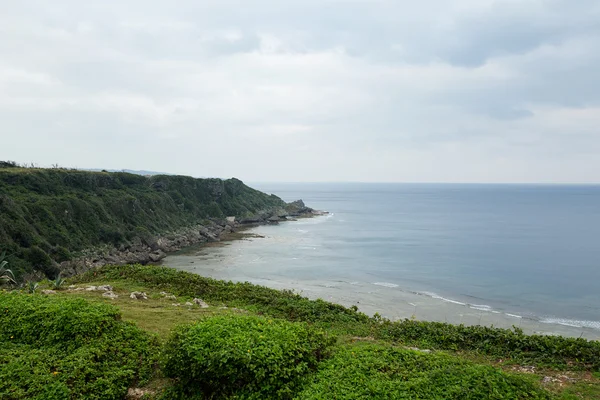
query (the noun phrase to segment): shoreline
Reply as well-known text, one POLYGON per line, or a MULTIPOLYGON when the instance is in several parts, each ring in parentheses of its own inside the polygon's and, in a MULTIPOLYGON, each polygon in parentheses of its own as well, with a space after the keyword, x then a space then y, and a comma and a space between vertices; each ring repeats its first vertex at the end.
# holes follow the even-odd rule
POLYGON ((130 243, 117 246, 106 245, 81 251, 79 256, 59 264, 62 275, 67 277, 84 273, 92 269, 107 265, 130 264, 156 264, 168 256, 184 249, 207 244, 231 241, 239 239, 236 235, 256 227, 268 225, 276 225, 282 222, 292 222, 298 219, 311 218, 329 214, 325 211, 315 210, 306 206, 302 200, 289 203, 287 209, 274 209, 264 211, 252 217, 238 220, 234 217, 228 217, 224 219, 207 218, 203 223, 181 228, 177 230, 160 234, 146 234, 133 238, 130 243))
POLYGON ((600 329, 570 324, 567 320, 543 318, 513 311, 497 310, 487 304, 473 304, 429 292, 419 292, 384 282, 350 282, 339 280, 327 280, 293 279, 279 275, 273 270, 265 272, 252 269, 239 270, 227 264, 227 258, 238 252, 243 252, 243 246, 252 245, 255 240, 266 238, 259 232, 253 232, 257 227, 249 227, 243 231, 249 236, 241 238, 233 238, 209 245, 197 245, 171 254, 159 264, 217 279, 238 282, 247 282, 281 290, 293 290, 303 296, 314 300, 318 298, 347 307, 356 306, 363 312, 371 316, 376 313, 391 320, 411 319, 469 325, 479 325, 510 329, 514 326, 529 334, 558 335, 569 337, 581 337, 592 340, 600 340, 600 329))

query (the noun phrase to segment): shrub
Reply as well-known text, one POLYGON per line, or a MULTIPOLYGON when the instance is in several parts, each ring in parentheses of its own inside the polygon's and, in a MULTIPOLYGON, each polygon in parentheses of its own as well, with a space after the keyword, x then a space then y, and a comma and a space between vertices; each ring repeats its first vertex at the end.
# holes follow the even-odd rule
POLYGON ((334 357, 322 364, 312 380, 296 398, 300 400, 319 399, 469 399, 477 400, 486 399, 551 399, 550 395, 542 389, 528 377, 512 375, 490 366, 478 365, 443 354, 426 354, 415 351, 374 344, 358 344, 341 348, 334 357))
POLYGON ((153 370, 157 348, 156 340, 133 325, 121 321, 117 309, 111 306, 91 303, 81 299, 76 300, 11 293, 0 293, 0 340, 3 344, 0 349, 0 398, 8 400, 29 398, 38 399, 122 399, 131 385, 149 378, 153 370))
POLYGON ((568 338, 559 336, 527 335, 518 329, 511 330, 482 326, 474 326, 454 325, 443 323, 406 320, 392 323, 388 322, 379 325, 375 335, 382 339, 392 340, 423 347, 447 350, 470 350, 501 358, 509 358, 515 361, 538 365, 563 368, 600 370, 600 343, 596 341, 591 341, 581 338, 568 338))
POLYGON ((182 390, 192 395, 201 392, 218 397, 224 397, 235 394, 242 397, 269 398, 291 398, 294 390, 303 376, 316 368, 317 364, 327 355, 335 339, 302 323, 293 323, 259 317, 239 316, 237 317, 215 317, 196 324, 181 327, 176 330, 166 346, 164 371, 167 376, 178 379, 182 390))

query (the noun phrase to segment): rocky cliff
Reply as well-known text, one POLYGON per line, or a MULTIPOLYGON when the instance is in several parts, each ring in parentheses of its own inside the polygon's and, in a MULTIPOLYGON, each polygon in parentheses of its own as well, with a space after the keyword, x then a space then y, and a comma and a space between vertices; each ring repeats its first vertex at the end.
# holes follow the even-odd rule
POLYGON ((37 271, 51 278, 60 272, 67 275, 108 263, 146 263, 160 260, 167 252, 205 241, 215 241, 244 225, 273 223, 304 215, 312 215, 313 211, 300 201, 288 204, 276 196, 266 194, 248 187, 238 179, 199 179, 183 176, 160 175, 148 177, 124 173, 95 172, 59 169, 45 169, 3 168, 0 164, 0 251, 6 250, 12 270, 22 277, 37 271))

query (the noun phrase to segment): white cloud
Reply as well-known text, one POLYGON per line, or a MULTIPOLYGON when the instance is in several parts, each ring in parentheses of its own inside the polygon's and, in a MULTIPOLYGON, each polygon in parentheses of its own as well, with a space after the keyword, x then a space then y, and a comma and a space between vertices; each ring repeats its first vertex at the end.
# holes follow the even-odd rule
POLYGON ((600 67, 600 7, 593 1, 583 0, 575 4, 561 0, 533 1, 370 1, 346 0, 287 2, 264 0, 248 3, 234 0, 197 2, 113 1, 90 4, 70 0, 59 0, 50 7, 29 0, 6 6, 0 18, 0 112, 4 133, 0 159, 90 167, 149 169, 204 176, 237 176, 246 180, 319 181, 539 181, 598 182, 600 162, 590 154, 599 148, 600 67))

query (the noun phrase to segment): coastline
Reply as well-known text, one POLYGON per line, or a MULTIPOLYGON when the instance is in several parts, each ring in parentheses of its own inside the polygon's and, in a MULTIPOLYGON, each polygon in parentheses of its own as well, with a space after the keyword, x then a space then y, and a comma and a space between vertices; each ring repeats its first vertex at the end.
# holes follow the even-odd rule
POLYGON ((391 320, 414 319, 428 321, 445 322, 455 324, 491 326, 510 329, 514 326, 529 334, 558 335, 569 337, 581 337, 592 340, 600 340, 600 330, 566 321, 545 319, 524 313, 498 310, 488 305, 440 295, 430 292, 420 292, 401 287, 395 284, 376 281, 359 281, 292 279, 278 274, 275 266, 271 266, 267 271, 253 268, 241 270, 231 266, 230 258, 235 254, 243 254, 245 246, 253 246, 266 238, 261 232, 248 227, 244 232, 244 237, 205 246, 193 246, 171 254, 159 264, 213 278, 238 282, 248 282, 281 290, 285 289, 292 290, 310 299, 321 299, 348 307, 355 306, 368 315, 378 314, 391 320))
POLYGON ((286 209, 278 209, 266 210, 251 217, 238 220, 234 217, 228 217, 224 219, 211 218, 203 221, 203 223, 156 235, 148 233, 134 238, 130 243, 117 246, 107 245, 81 251, 79 257, 60 263, 60 269, 63 276, 71 276, 81 274, 93 269, 107 265, 130 264, 149 264, 158 263, 172 253, 195 246, 239 239, 237 235, 253 228, 264 225, 276 225, 282 222, 293 221, 303 218, 310 218, 327 214, 327 212, 315 210, 306 206, 301 199, 287 204, 286 209))

